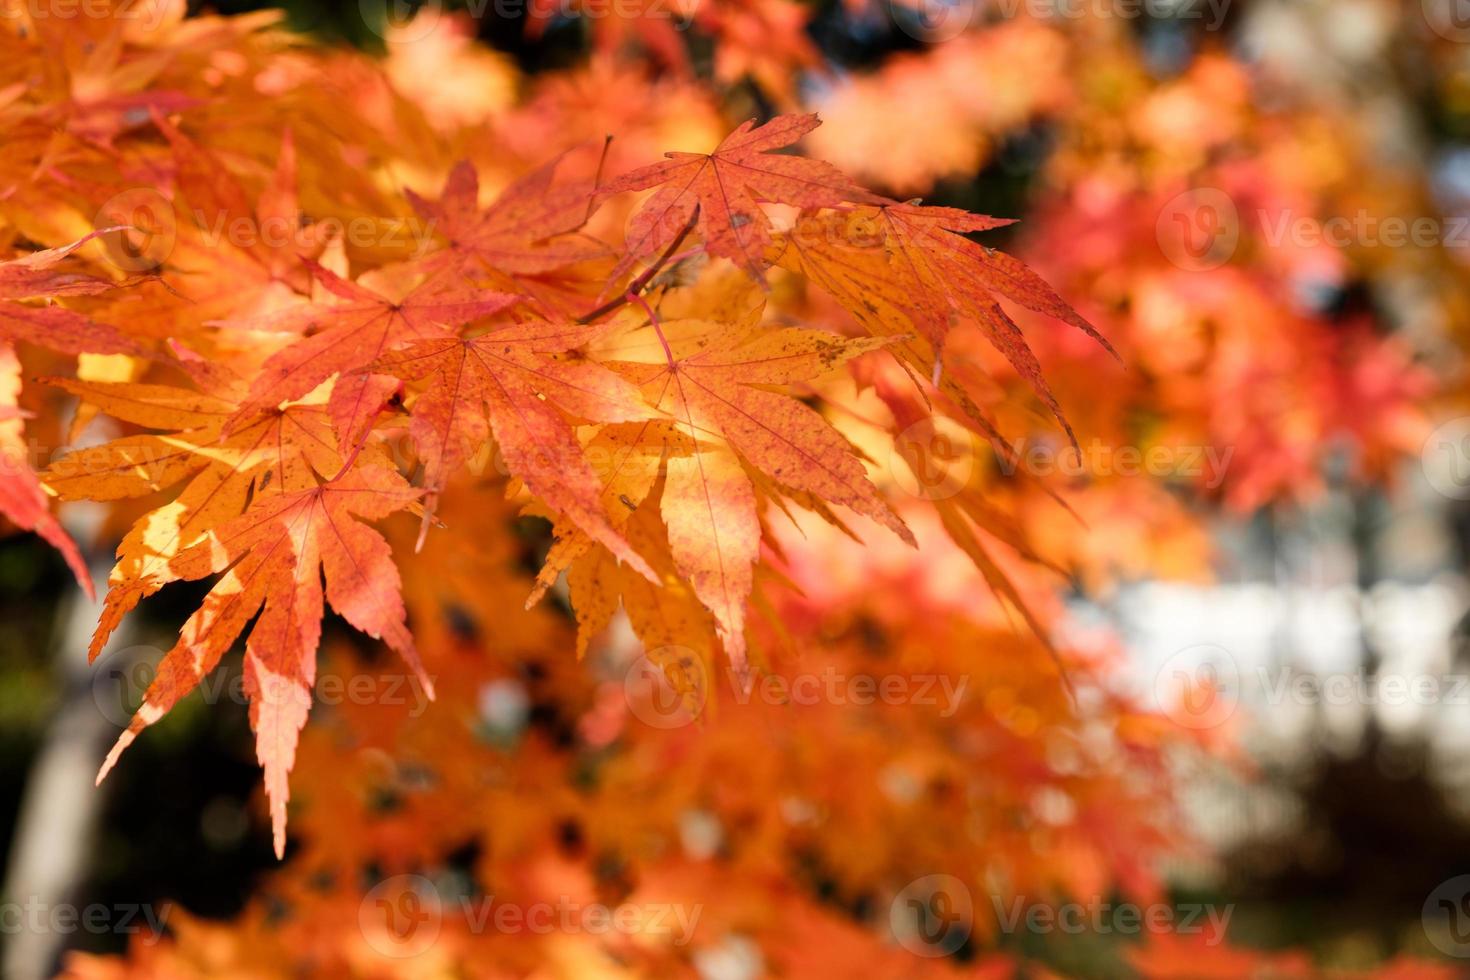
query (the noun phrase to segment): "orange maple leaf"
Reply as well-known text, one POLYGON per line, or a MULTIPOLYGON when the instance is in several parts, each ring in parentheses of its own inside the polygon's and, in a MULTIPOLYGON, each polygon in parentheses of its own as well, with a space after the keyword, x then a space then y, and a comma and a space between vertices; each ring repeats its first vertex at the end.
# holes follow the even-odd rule
POLYGON ((346 447, 346 434, 360 432, 380 407, 385 386, 367 381, 364 368, 386 352, 413 341, 447 336, 448 329, 500 311, 520 300, 514 295, 455 285, 455 269, 433 274, 397 300, 341 277, 314 262, 307 262, 317 280, 337 301, 301 304, 273 313, 224 324, 239 329, 316 332, 290 344, 267 359, 236 416, 225 430, 234 431, 254 414, 303 395, 337 373, 347 380, 334 387, 331 411, 339 426, 339 438, 346 447))
POLYGON ((511 472, 551 508, 568 516, 577 526, 643 574, 653 575, 646 563, 612 527, 598 500, 602 487, 564 413, 602 422, 632 421, 651 414, 634 388, 604 367, 581 359, 553 356, 583 343, 603 327, 559 327, 540 320, 500 328, 471 339, 453 337, 421 341, 379 359, 377 368, 407 378, 433 377, 429 388, 413 403, 411 431, 426 465, 425 485, 436 495, 448 477, 492 432, 511 472))
POLYGON ((653 187, 659 188, 630 219, 623 256, 614 272, 615 279, 639 260, 656 253, 675 240, 695 214, 709 254, 730 259, 754 278, 763 281, 766 248, 771 240, 771 223, 759 202, 774 202, 801 207, 834 207, 850 202, 878 203, 882 200, 857 186, 839 170, 826 162, 769 152, 790 145, 821 123, 815 114, 780 116, 757 128, 751 119, 740 125, 710 154, 668 152, 669 161, 644 167, 612 180, 599 192, 604 195, 653 187))
POLYGON ((533 275, 610 254, 606 245, 576 231, 587 221, 593 198, 593 187, 584 183, 552 187, 560 157, 508 185, 492 205, 482 210, 478 204, 479 182, 474 166, 462 161, 452 169, 438 202, 428 202, 410 190, 405 192, 415 211, 448 240, 449 250, 435 255, 434 262, 457 258, 505 273, 533 275))
POLYGON ((744 469, 747 464, 774 482, 844 506, 880 522, 912 544, 911 534, 868 479, 863 466, 847 441, 808 405, 767 388, 818 377, 850 359, 884 346, 882 340, 848 340, 818 331, 791 329, 749 331, 727 324, 688 320, 667 325, 672 341, 655 318, 650 327, 627 334, 620 347, 600 349, 617 370, 640 386, 650 402, 674 420, 648 424, 668 446, 661 508, 676 568, 714 615, 727 651, 738 673, 746 669, 744 622, 760 540, 756 486, 744 469))
POLYGON ((279 412, 261 416, 222 439, 221 432, 237 407, 226 399, 162 385, 70 381, 59 379, 51 382, 83 397, 86 402, 119 419, 162 431, 128 436, 63 456, 41 475, 47 486, 63 500, 116 500, 141 496, 189 480, 175 499, 143 516, 123 538, 89 653, 94 660, 123 617, 142 599, 179 578, 171 560, 215 527, 241 514, 250 498, 309 488, 341 470, 327 411, 320 405, 293 405, 279 412))
POLYGON ((399 576, 385 538, 356 518, 379 519, 412 503, 421 494, 387 467, 362 466, 329 483, 272 497, 225 523, 169 561, 175 579, 190 580, 225 572, 181 630, 180 640, 164 657, 137 713, 111 750, 96 779, 100 782, 142 730, 160 719, 213 669, 257 611, 263 609, 246 642, 245 681, 259 761, 265 770, 277 857, 284 856, 288 773, 293 765, 298 735, 309 711, 323 608, 322 573, 327 601, 349 624, 400 652, 431 699, 434 687, 423 668, 407 628, 399 576))

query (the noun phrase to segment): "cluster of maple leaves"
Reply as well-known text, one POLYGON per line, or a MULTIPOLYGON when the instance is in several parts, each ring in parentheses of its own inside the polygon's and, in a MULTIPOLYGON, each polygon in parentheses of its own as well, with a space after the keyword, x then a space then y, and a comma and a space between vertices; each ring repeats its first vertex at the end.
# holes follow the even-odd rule
MULTIPOLYGON (((146 429, 56 460, 39 478, 61 500, 117 500, 170 491, 124 535, 91 651, 95 658, 127 612, 168 583, 220 576, 163 660, 139 710, 102 767, 104 776, 135 737, 192 690, 246 630, 245 683, 280 854, 284 853, 288 775, 311 699, 324 605, 400 653, 432 695, 408 626, 388 542, 369 523, 409 509, 432 534, 437 499, 453 476, 488 445, 558 533, 540 585, 571 569, 576 611, 593 628, 602 626, 619 591, 634 621, 659 596, 615 584, 624 571, 660 587, 684 582, 708 612, 737 675, 747 674, 746 617, 768 509, 793 503, 836 519, 839 505, 913 540, 849 443, 794 389, 862 356, 897 357, 924 398, 944 391, 944 341, 957 323, 973 324, 1061 417, 1036 361, 1001 299, 1092 329, 1024 264, 964 237, 1005 223, 951 209, 891 201, 861 188, 829 164, 779 152, 819 125, 812 114, 742 124, 710 153, 669 152, 668 160, 608 178, 558 181, 555 160, 511 184, 483 207, 473 166, 455 165, 437 199, 404 195, 431 238, 407 261, 359 264, 298 205, 298 157, 289 125, 282 132, 273 173, 256 189, 189 134, 191 112, 172 100, 143 95, 108 133, 87 135, 113 152, 149 146, 155 197, 125 224, 97 229, 129 266, 156 263, 139 281, 114 282, 69 261, 92 237, 11 260, 6 270, 14 303, 15 336, 67 353, 126 355, 140 381, 81 376, 52 382, 111 418, 146 429), (208 318, 195 314, 188 260, 224 261, 210 229, 271 227, 295 233, 237 243, 228 258, 254 266, 262 295, 208 318), (854 338, 764 319, 768 269, 795 272, 845 306, 872 337, 854 338), (582 231, 607 197, 647 190, 616 245, 582 231), (91 315, 59 301, 116 290, 144 293, 135 304, 117 297, 91 315), (626 531, 631 518, 656 511, 661 526, 634 548, 626 531), (787 228, 773 225, 771 205, 798 212, 787 228)), ((58 541, 86 583, 78 552, 44 508, 35 476, 21 471, 9 517, 58 541)), ((974 407, 971 421, 1002 443, 985 413, 974 407)))
MULTIPOLYGON (((1061 572, 1199 571, 1205 551, 1198 526, 1156 482, 1099 480, 1067 498, 1026 470, 1006 436, 1137 438, 1136 417, 1166 410, 1177 420, 1160 441, 1238 440, 1243 415, 1263 450, 1243 453, 1224 492, 1243 507, 1282 491, 1316 463, 1330 411, 1279 466, 1271 411, 1229 412, 1273 358, 1200 358, 1174 387, 1179 344, 1150 330, 1164 301, 1198 300, 1199 282, 1164 264, 1151 235, 1157 187, 1115 165, 1124 150, 1081 131, 1051 176, 1094 192, 1042 214, 1025 245, 1069 297, 1123 296, 1076 313, 1027 265, 972 238, 1006 221, 876 194, 843 173, 897 195, 975 167, 990 136, 1047 111, 1080 132, 1113 89, 1034 71, 1016 96, 998 66, 1021 46, 1049 63, 1142 82, 1129 59, 1023 21, 895 61, 831 99, 824 128, 797 112, 728 130, 751 107, 701 86, 667 21, 610 17, 591 22, 598 55, 586 67, 523 80, 454 18, 388 35, 385 61, 307 46, 273 27, 274 15, 185 18, 183 4, 160 3, 149 18, 19 19, 0 30, 0 212, 6 383, 4 514, 55 543, 87 586, 86 564, 45 499, 105 501, 119 549, 91 653, 97 657, 128 611, 170 582, 214 580, 103 769, 246 638, 243 670, 279 855, 293 766, 292 861, 230 926, 175 919, 176 942, 135 948, 132 961, 76 960, 76 976, 216 975, 224 969, 375 974, 388 970, 363 936, 362 877, 442 869, 471 841, 476 887, 532 902, 548 894, 708 903, 706 954, 730 936, 754 936, 775 972, 950 973, 883 940, 871 921, 905 880, 941 869, 1021 895, 1163 894, 1154 859, 1179 844, 1170 753, 1187 742, 1223 752, 1224 732, 1181 733, 1110 688, 1114 647, 1049 649, 1061 572), (748 687, 794 650, 803 669, 874 670, 923 671, 976 686, 959 713, 751 703, 748 687), (438 703, 417 719, 383 705, 337 704, 306 727, 328 605, 353 627, 392 646, 438 703), (646 655, 685 696, 705 698, 704 724, 654 731, 630 716, 614 617, 620 607, 646 655), (481 693, 507 681, 529 689, 537 719, 511 751, 483 732, 481 693), (556 535, 534 581, 520 573, 508 525, 524 514, 549 520, 556 535), (714 861, 689 844, 691 815, 726 829, 714 861), (890 144, 903 91, 931 107, 890 144), (82 436, 96 444, 35 463, 27 440, 63 446, 82 436), (987 585, 1031 625, 1030 636, 976 596, 987 585), (1067 222, 1098 202, 1118 204, 1109 221, 1067 222), (1130 365, 1126 374, 1087 322, 1102 323, 1130 365), (623 58, 634 41, 668 74, 623 58), (787 151, 798 142, 844 169, 787 151), (565 596, 578 628, 555 614, 565 596)), ((1287 349, 1273 391, 1313 368, 1345 416, 1370 380, 1399 419, 1416 389, 1385 341, 1311 363, 1325 333, 1311 317, 1280 317, 1279 293, 1225 268, 1205 330, 1247 353, 1268 338, 1287 349), (1259 316, 1229 315, 1243 296, 1259 316)), ((794 103, 796 70, 814 67, 802 9, 779 0, 700 3, 694 27, 715 37, 718 81, 754 75, 778 106, 794 103)), ((447 921, 445 938, 407 973, 495 963, 513 972, 692 971, 688 950, 557 937, 473 935, 447 921)), ((1222 952, 1156 937, 1135 968, 1158 977, 1222 952)), ((359 676, 392 670, 336 643, 321 651, 327 665, 359 676)), ((1227 72, 1212 61, 1175 88, 1217 93, 1227 72)), ((1386 458, 1406 443, 1396 424, 1358 433, 1386 458)), ((1309 977, 1311 966, 1283 956, 1272 968, 1309 977)), ((981 910, 977 940, 992 943, 996 926, 981 910)), ((1009 960, 970 965, 1007 976, 1009 960)))

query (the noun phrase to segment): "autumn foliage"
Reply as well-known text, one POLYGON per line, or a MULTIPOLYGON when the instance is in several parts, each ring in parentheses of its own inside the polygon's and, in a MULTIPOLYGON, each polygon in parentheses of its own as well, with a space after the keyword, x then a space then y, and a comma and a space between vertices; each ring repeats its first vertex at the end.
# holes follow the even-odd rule
MULTIPOLYGON (((1426 378, 1363 324, 1339 338, 1308 312, 1283 312, 1280 282, 1263 263, 1195 276, 1141 245, 1186 165, 1125 173, 1109 140, 1148 140, 1155 129, 1099 134, 1053 166, 1092 173, 1077 200, 1053 199, 1007 252, 985 244, 1009 220, 899 197, 979 164, 986 134, 1044 112, 1081 127, 1090 87, 1042 92, 1010 111, 962 104, 970 72, 1008 44, 1063 63, 1067 39, 1032 24, 1013 25, 894 61, 834 100, 835 130, 798 106, 792 71, 815 62, 796 6, 777 0, 702 3, 692 23, 714 47, 713 84, 702 84, 664 21, 599 20, 588 65, 526 79, 445 14, 433 33, 388 32, 382 58, 317 46, 283 30, 275 15, 193 16, 162 0, 145 17, 13 18, 0 30, 1 434, 7 452, 0 511, 57 547, 88 591, 87 553, 118 540, 91 657, 169 585, 208 583, 99 774, 130 765, 125 750, 243 646, 242 672, 276 855, 287 860, 235 923, 176 918, 164 944, 136 944, 127 959, 73 959, 74 976, 686 975, 753 954, 772 976, 1013 975, 994 907, 980 899, 959 958, 917 956, 890 927, 890 900, 914 879, 941 872, 1002 895, 1162 897, 1158 859, 1190 846, 1175 805, 1176 762, 1205 751, 1230 759, 1229 731, 1183 729, 1115 685, 1116 641, 1057 632, 1068 580, 1101 589, 1117 574, 1201 575, 1207 546, 1184 498, 1248 506, 1308 487, 1324 432, 1350 432, 1370 479, 1419 438, 1426 378), (1103 441, 1236 447, 1231 479, 1048 479, 1027 469, 1020 441, 1064 447, 1103 441), (454 898, 488 894, 526 908, 551 897, 701 910, 691 944, 667 935, 476 929, 454 898), (942 92, 960 149, 875 157, 866 105, 907 85, 942 92), (422 713, 352 701, 311 712, 324 673, 414 685, 435 702, 422 713), (424 948, 361 910, 410 898, 404 876, 435 883, 435 940, 424 948), (898 705, 858 693, 854 677, 926 678, 933 699, 898 705), (56 517, 79 500, 107 504, 102 528, 77 541, 56 517), (749 75, 782 111, 766 112, 717 87, 749 75), (804 701, 795 677, 837 678, 838 694, 804 701), (1296 427, 1275 429, 1281 399, 1303 391, 1296 427), (1161 312, 1189 298, 1188 327, 1161 312), (1208 358, 1212 344, 1252 356, 1208 358)), ((1134 970, 1163 977, 1201 956, 1234 956, 1214 938, 1202 951, 1165 936, 1129 952, 1134 970)), ((1282 175, 1248 159, 1223 174, 1252 193, 1284 195, 1282 175)), ((1209 61, 1175 85, 1235 92, 1231 65, 1209 61)), ((1273 976, 1316 976, 1292 953, 1269 960, 1273 976)), ((1101 71, 1142 86, 1121 45, 1101 71)))

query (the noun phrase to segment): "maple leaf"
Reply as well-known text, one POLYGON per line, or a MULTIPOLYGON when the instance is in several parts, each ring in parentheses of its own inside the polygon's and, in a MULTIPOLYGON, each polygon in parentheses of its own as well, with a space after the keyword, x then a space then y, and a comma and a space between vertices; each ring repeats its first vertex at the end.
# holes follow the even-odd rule
POLYGON ((534 275, 610 254, 607 246, 590 237, 574 233, 585 223, 591 209, 592 187, 584 183, 553 188, 552 184, 561 156, 507 186, 493 204, 482 210, 478 206, 479 182, 474 166, 462 160, 452 169, 438 202, 428 202, 409 190, 404 192, 420 216, 447 238, 449 250, 436 254, 435 261, 454 259, 474 261, 504 273, 534 275))
MULTIPOLYGON (((142 55, 125 43, 125 30, 115 18, 99 17, 63 24, 51 16, 26 16, 25 33, 33 33, 47 57, 48 77, 62 83, 54 98, 37 110, 38 119, 56 134, 64 133, 111 152, 115 141, 146 121, 150 111, 174 112, 198 104, 200 100, 183 92, 149 87, 173 62, 176 54, 164 46, 142 55)), ((176 15, 170 24, 160 24, 166 35, 180 18, 176 15)))
POLYGON ((11 300, 41 297, 52 297, 82 295, 94 295, 114 288, 115 284, 105 279, 67 269, 55 268, 63 259, 90 241, 114 229, 102 229, 60 247, 35 251, 0 263, 0 298, 11 300))
POLYGON ((1116 357, 1113 347, 1027 266, 1009 255, 973 242, 960 233, 987 231, 1012 222, 950 208, 891 203, 871 208, 859 208, 849 214, 807 214, 778 245, 777 261, 823 288, 869 330, 880 335, 916 333, 928 340, 929 350, 907 344, 904 349, 910 364, 937 377, 946 339, 958 320, 975 325, 1049 408, 1075 444, 1075 436, 1019 327, 1002 308, 999 298, 1068 323, 1084 331, 1116 357))
MULTIPOLYGON (((238 329, 303 332, 315 328, 316 332, 283 348, 266 361, 229 428, 236 428, 253 414, 306 394, 335 373, 346 377, 359 373, 383 354, 412 341, 446 337, 447 330, 504 309, 518 301, 518 296, 450 285, 454 269, 430 276, 397 300, 340 277, 314 262, 307 262, 317 280, 338 301, 297 305, 274 313, 223 324, 238 329)), ((363 431, 366 417, 375 414, 381 402, 370 393, 383 390, 361 379, 336 386, 331 414, 339 421, 339 433, 363 431)), ((386 275, 372 279, 392 283, 386 275)))
POLYGON ((25 301, 57 297, 94 295, 114 288, 116 284, 96 277, 56 268, 64 258, 86 243, 112 229, 102 229, 61 247, 33 252, 0 263, 0 337, 28 342, 64 353, 142 354, 143 347, 110 325, 98 322, 76 311, 55 305, 27 306, 25 301))
POLYGON ((665 486, 660 505, 675 565, 716 618, 723 643, 737 671, 745 671, 744 621, 760 540, 756 487, 744 469, 747 463, 777 483, 847 507, 881 523, 912 544, 913 537, 868 479, 863 466, 846 440, 814 410, 795 399, 766 388, 819 377, 852 358, 884 346, 885 340, 848 340, 818 331, 787 329, 749 331, 706 321, 678 321, 639 330, 597 350, 615 369, 639 385, 650 402, 674 420, 647 424, 661 431, 670 451, 665 460, 665 486))
POLYGON ((21 387, 21 366, 13 345, 0 341, 0 457, 5 471, 0 476, 0 512, 18 527, 34 531, 59 551, 88 597, 96 598, 90 573, 77 545, 48 508, 48 502, 40 481, 30 464, 21 413, 16 406, 21 387))
MULTIPOLYGON (((58 460, 44 476, 57 497, 113 501, 159 494, 123 539, 92 649, 95 655, 124 614, 169 582, 217 576, 102 771, 245 636, 245 678, 278 852, 284 847, 288 780, 313 689, 322 617, 329 603, 361 630, 384 638, 420 672, 389 547, 369 523, 403 509, 424 517, 419 540, 437 508, 458 520, 478 504, 454 473, 493 442, 518 485, 520 512, 551 518, 558 533, 537 591, 563 568, 578 621, 578 654, 621 603, 652 661, 666 667, 691 657, 707 670, 722 644, 739 672, 765 652, 762 611, 779 633, 783 616, 766 584, 784 584, 788 566, 770 522, 801 507, 844 532, 849 509, 914 539, 869 477, 867 460, 819 411, 810 381, 885 347, 913 365, 939 356, 952 323, 999 330, 988 309, 966 305, 982 288, 997 301, 1051 305, 1035 281, 961 237, 990 219, 895 204, 864 191, 828 164, 781 153, 818 125, 814 115, 743 124, 710 154, 679 154, 602 186, 557 178, 558 159, 514 181, 484 209, 474 165, 455 165, 436 201, 384 193, 405 175, 432 172, 448 148, 500 163, 501 125, 447 134, 364 63, 277 60, 272 46, 229 39, 227 30, 181 19, 158 51, 113 37, 85 74, 97 84, 110 153, 66 139, 7 152, 12 168, 67 187, 68 202, 32 224, 58 227, 95 207, 117 181, 158 187, 182 222, 168 263, 189 296, 158 280, 107 295, 104 319, 125 324, 113 337, 49 330, 73 351, 114 350, 134 356, 79 367, 80 380, 57 383, 136 432, 58 460), (871 267, 845 281, 850 301, 888 305, 871 339, 787 327, 785 296, 759 289, 772 261, 788 262, 768 210, 800 209, 803 219, 868 220, 886 230, 871 267), (441 234, 430 253, 385 266, 386 247, 355 248, 349 277, 345 250, 302 221, 297 185, 310 214, 328 217, 416 213, 441 234), (616 254, 580 231, 607 194, 648 190, 616 254), (404 419, 423 478, 417 490, 386 460, 383 410, 404 419), (210 240, 208 225, 241 221, 294 229, 286 245, 210 240), (110 90, 135 60, 139 80, 176 76, 190 94, 178 102, 110 90), (679 286, 696 251, 726 260, 713 268, 727 280, 706 291, 679 286), (189 39, 207 44, 209 81, 202 89, 185 68, 189 39), (566 315, 606 281, 623 295, 579 320, 566 315), (290 126, 271 108, 240 112, 248 101, 291 106, 290 126), (197 391, 155 382, 178 370, 193 380, 197 391), (302 78, 326 84, 341 100, 318 100, 302 78)), ((487 538, 511 513, 497 502, 429 552, 465 569, 494 565, 512 582, 513 542, 487 538)), ((772 47, 753 40, 773 9, 788 26, 801 10, 761 1, 701 17, 746 40, 716 71, 760 71, 772 47)), ((979 533, 1009 542, 1003 520, 966 496, 950 507, 951 533, 989 577, 1003 567, 979 533)), ((15 302, 37 336, 74 313, 38 302, 102 292, 108 283, 58 274, 15 302)), ((574 117, 565 81, 545 98, 553 128, 574 117)), ((948 377, 924 401, 945 409, 967 397, 948 377)), ((445 594, 420 582, 410 590, 437 619, 445 594)), ((671 115, 693 142, 718 126, 703 108, 697 126, 671 115)), ((547 646, 561 627, 543 615, 535 640, 547 646)), ((497 613, 499 594, 478 601, 469 620, 497 613)), ((605 112, 606 93, 589 93, 589 116, 605 112)), ((518 131, 514 160, 540 138, 518 131)))
MULTIPOLYGON (((187 217, 212 237, 208 244, 212 253, 223 247, 239 250, 259 267, 250 276, 262 291, 291 282, 300 271, 299 257, 314 258, 327 243, 326 226, 303 224, 297 193, 298 167, 295 139, 289 127, 282 132, 274 173, 252 205, 245 189, 215 156, 195 143, 155 111, 152 122, 167 137, 175 162, 175 185, 192 209, 187 217), (244 227, 250 232, 235 243, 227 235, 235 227, 244 227)), ((211 264, 235 264, 235 256, 210 255, 211 264)), ((248 306, 235 294, 235 310, 248 306)))
POLYGON ((583 344, 604 327, 562 326, 535 320, 466 339, 453 337, 421 341, 380 358, 376 368, 406 378, 433 378, 427 390, 413 402, 411 432, 426 466, 425 486, 436 495, 452 472, 492 433, 512 473, 524 481, 531 491, 641 573, 652 575, 647 565, 612 528, 599 501, 601 487, 564 412, 584 419, 613 422, 644 418, 650 414, 635 388, 605 368, 582 359, 553 356, 583 344))
MULTIPOLYGON (((586 455, 599 459, 597 471, 601 486, 601 504, 615 528, 621 530, 636 512, 637 505, 647 498, 658 480, 667 448, 659 435, 662 431, 645 421, 641 423, 610 424, 602 426, 585 446, 586 455)), ((588 552, 596 550, 594 541, 580 530, 557 527, 557 534, 526 602, 527 609, 538 603, 563 571, 588 552)), ((666 585, 670 580, 668 576, 659 576, 666 585)))
POLYGON ((214 530, 169 560, 173 577, 186 581, 224 573, 183 627, 178 643, 165 655, 137 713, 109 753, 97 777, 99 784, 142 730, 159 720, 215 667, 254 615, 261 612, 245 644, 245 685, 260 765, 264 768, 277 857, 284 855, 289 773, 294 762, 297 740, 309 710, 323 607, 323 572, 326 600, 351 626, 383 641, 403 656, 431 699, 434 693, 406 626, 399 576, 385 538, 359 519, 378 520, 414 502, 420 494, 390 468, 362 466, 331 482, 270 497, 214 530))
MULTIPOLYGON (((628 537, 650 561, 659 577, 656 585, 614 561, 604 548, 590 548, 571 564, 567 577, 568 593, 578 621, 577 646, 579 657, 584 656, 593 637, 609 624, 620 602, 634 631, 657 666, 662 668, 680 696, 699 697, 709 693, 695 689, 700 679, 712 677, 718 651, 716 623, 707 608, 680 577, 670 551, 668 531, 657 508, 640 507, 631 512, 625 526, 628 537), (665 657, 693 656, 698 663, 682 664, 659 662, 665 657)), ((661 496, 657 472, 652 490, 661 496)))
POLYGON ((18 407, 21 388, 21 365, 12 341, 20 339, 66 353, 140 353, 141 347, 112 328, 62 306, 29 306, 24 301, 42 297, 93 295, 112 288, 112 282, 56 267, 63 259, 97 235, 93 233, 65 246, 38 251, 0 263, 0 452, 4 457, 4 473, 0 475, 0 512, 21 528, 36 532, 60 552, 89 598, 95 595, 89 571, 78 547, 49 510, 43 488, 29 461, 22 414, 18 407))
POLYGON ((960 233, 985 231, 1013 223, 1010 219, 999 219, 946 207, 923 206, 916 203, 886 203, 877 209, 888 232, 884 243, 892 256, 909 264, 914 285, 923 284, 922 307, 932 317, 926 326, 938 337, 941 319, 947 312, 942 303, 982 321, 992 309, 997 309, 996 295, 1030 310, 1051 316, 1084 331, 1114 356, 1118 354, 1093 326, 1074 311, 1040 276, 1014 257, 971 241, 960 233))
POLYGON ((200 324, 226 318, 237 322, 295 304, 313 281, 301 258, 319 259, 328 244, 327 224, 306 222, 299 208, 296 139, 288 127, 280 136, 273 174, 254 199, 215 155, 196 143, 161 116, 155 115, 153 125, 167 137, 171 154, 173 186, 168 195, 137 187, 104 203, 100 216, 126 226, 110 244, 115 260, 126 268, 156 268, 156 273, 137 288, 119 292, 107 310, 114 319, 129 321, 157 338, 202 340, 200 324))
POLYGON ((613 279, 623 274, 637 261, 660 251, 678 236, 698 208, 698 223, 708 254, 730 259, 755 279, 763 281, 766 248, 771 240, 771 223, 759 202, 776 202, 805 208, 838 206, 848 202, 876 203, 883 200, 861 189, 829 163, 787 155, 776 155, 769 152, 789 145, 821 124, 816 114, 780 116, 757 128, 750 119, 737 128, 710 154, 669 152, 669 161, 644 167, 612 180, 600 190, 600 195, 659 187, 629 220, 624 255, 613 272, 613 279))
POLYGON ((122 618, 144 598, 178 578, 172 560, 180 551, 200 541, 209 530, 242 513, 249 498, 314 487, 317 476, 330 477, 342 468, 325 406, 300 404, 258 418, 225 437, 221 434, 237 408, 230 400, 169 386, 53 379, 51 383, 77 394, 115 418, 167 432, 127 436, 63 456, 42 474, 42 481, 63 500, 117 500, 145 495, 189 480, 173 500, 140 518, 119 544, 107 594, 89 650, 94 661, 122 618))

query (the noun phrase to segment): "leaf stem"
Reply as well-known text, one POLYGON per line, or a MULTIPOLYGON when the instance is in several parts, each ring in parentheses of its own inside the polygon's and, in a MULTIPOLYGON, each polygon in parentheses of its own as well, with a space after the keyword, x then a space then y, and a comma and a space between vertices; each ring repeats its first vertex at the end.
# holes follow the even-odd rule
POLYGON ((605 136, 596 170, 594 174, 592 192, 588 199, 587 209, 581 222, 577 225, 575 230, 582 228, 588 223, 597 206, 598 195, 597 193, 602 181, 604 170, 613 136, 609 134, 605 136))
POLYGON ((616 297, 589 313, 577 318, 576 323, 587 324, 619 308, 641 292, 677 251, 684 240, 693 229, 700 213, 700 205, 696 204, 688 220, 677 236, 668 245, 651 266, 631 282, 626 292, 621 296, 616 297))
POLYGON ((365 447, 371 435, 371 429, 368 430, 358 442, 350 455, 343 464, 341 468, 328 482, 333 483, 345 476, 352 467, 360 454, 365 447))
POLYGON ((630 290, 625 296, 628 301, 636 303, 644 310, 664 350, 671 372, 677 372, 677 365, 670 346, 662 330, 656 313, 652 307, 642 295, 634 293, 630 290))

